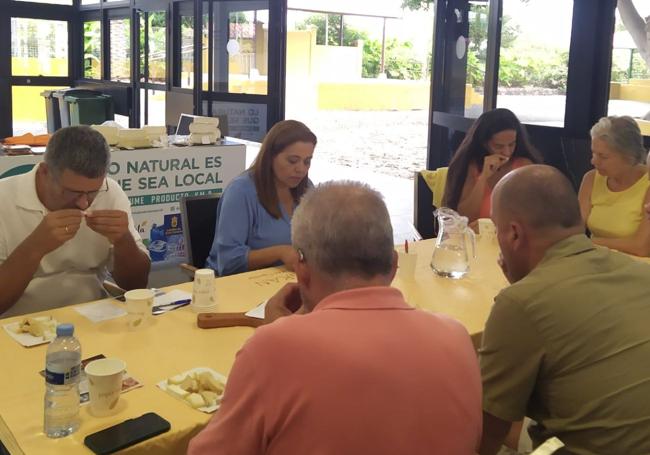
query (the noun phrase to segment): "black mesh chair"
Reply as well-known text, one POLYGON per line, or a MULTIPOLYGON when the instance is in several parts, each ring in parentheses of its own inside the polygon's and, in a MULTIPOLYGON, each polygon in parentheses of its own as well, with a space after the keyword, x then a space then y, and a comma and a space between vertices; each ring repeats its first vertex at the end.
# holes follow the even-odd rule
POLYGON ((195 271, 200 268, 204 268, 206 260, 209 255, 213 242, 217 220, 217 207, 221 194, 211 194, 204 196, 199 196, 185 197, 181 199, 181 212, 183 227, 184 240, 188 257, 188 263, 181 264, 181 268, 185 271, 192 277, 195 271))

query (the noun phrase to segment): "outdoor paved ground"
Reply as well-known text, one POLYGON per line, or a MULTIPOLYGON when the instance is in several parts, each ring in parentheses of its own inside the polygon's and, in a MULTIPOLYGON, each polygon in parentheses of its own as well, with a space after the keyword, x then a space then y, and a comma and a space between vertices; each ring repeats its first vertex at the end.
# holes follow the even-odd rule
POLYGON ((424 110, 415 111, 317 111, 296 116, 296 119, 305 123, 314 131, 319 139, 314 158, 314 164, 327 163, 408 179, 412 179, 413 172, 424 168, 426 160, 428 127, 428 112, 424 110))

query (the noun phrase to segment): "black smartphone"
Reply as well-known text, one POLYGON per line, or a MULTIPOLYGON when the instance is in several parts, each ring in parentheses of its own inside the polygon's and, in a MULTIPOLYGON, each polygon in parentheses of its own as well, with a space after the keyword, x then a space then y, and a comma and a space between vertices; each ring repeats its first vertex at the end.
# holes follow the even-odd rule
POLYGON ((121 423, 89 435, 84 440, 84 444, 96 454, 101 455, 113 453, 170 430, 170 423, 155 413, 151 412, 136 418, 127 420, 121 423))

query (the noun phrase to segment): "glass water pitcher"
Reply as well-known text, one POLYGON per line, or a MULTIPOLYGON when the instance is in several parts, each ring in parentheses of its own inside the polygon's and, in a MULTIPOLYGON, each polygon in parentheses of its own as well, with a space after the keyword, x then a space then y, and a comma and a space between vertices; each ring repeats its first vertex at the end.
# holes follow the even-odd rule
POLYGON ((450 278, 458 279, 466 275, 469 270, 469 257, 467 243, 471 244, 471 249, 472 257, 476 257, 475 235, 472 229, 468 227, 468 218, 460 215, 452 209, 442 207, 434 212, 434 216, 437 217, 439 229, 431 262, 431 267, 437 275, 450 278))

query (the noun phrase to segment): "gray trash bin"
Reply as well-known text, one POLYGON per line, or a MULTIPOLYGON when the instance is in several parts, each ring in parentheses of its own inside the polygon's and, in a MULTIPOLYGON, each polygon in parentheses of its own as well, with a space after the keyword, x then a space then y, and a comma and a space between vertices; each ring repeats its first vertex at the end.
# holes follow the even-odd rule
POLYGON ((47 132, 52 133, 61 128, 61 121, 59 105, 59 99, 54 96, 55 91, 50 90, 46 90, 41 93, 45 100, 46 115, 47 121, 47 132))

